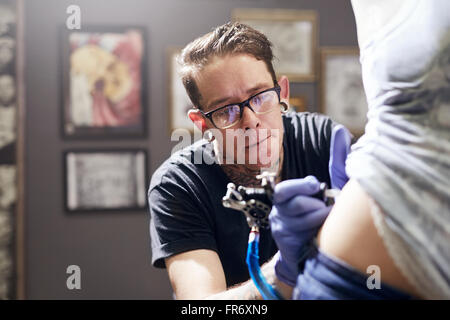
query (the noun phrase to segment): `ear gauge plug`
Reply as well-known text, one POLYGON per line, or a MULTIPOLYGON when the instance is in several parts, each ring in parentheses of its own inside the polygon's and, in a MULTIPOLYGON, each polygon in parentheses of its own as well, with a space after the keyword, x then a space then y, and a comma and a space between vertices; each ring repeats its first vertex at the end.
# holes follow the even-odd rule
POLYGON ((282 113, 287 113, 288 109, 289 109, 288 105, 284 102, 280 102, 281 108, 280 108, 282 113))

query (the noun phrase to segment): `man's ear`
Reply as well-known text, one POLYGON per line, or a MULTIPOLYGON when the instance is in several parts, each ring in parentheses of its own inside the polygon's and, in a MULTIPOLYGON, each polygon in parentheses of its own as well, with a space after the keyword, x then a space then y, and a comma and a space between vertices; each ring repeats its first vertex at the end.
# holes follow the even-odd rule
POLYGON ((289 81, 287 77, 285 76, 281 76, 278 81, 278 85, 279 85, 281 89, 280 96, 281 102, 285 102, 289 107, 289 100, 290 94, 289 81))
POLYGON ((199 109, 190 109, 188 112, 188 116, 190 119, 201 132, 203 133, 207 128, 205 119, 201 113, 199 109))

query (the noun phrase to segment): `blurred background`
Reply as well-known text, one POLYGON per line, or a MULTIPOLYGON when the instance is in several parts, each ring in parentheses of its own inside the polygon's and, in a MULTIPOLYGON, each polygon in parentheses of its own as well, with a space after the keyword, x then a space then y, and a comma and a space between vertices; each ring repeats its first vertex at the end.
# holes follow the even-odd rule
POLYGON ((172 299, 172 292, 166 271, 152 268, 146 191, 151 175, 171 153, 178 140, 170 141, 173 130, 186 125, 185 111, 189 104, 175 74, 173 59, 178 50, 194 39, 233 19, 241 19, 263 29, 277 46, 277 73, 288 75, 291 80, 292 107, 299 111, 322 112, 349 126, 356 136, 363 132, 366 108, 359 68, 356 29, 350 1, 307 0, 133 0, 0 0, 0 299, 172 299), (81 276, 78 286, 70 266, 78 266, 81 276))

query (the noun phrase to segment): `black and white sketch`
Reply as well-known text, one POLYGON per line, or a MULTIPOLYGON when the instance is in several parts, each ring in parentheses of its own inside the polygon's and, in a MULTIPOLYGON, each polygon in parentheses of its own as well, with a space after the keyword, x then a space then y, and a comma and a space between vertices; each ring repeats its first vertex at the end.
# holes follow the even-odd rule
POLYGON ((354 135, 359 136, 364 132, 364 128, 367 121, 367 115, 368 107, 362 80, 361 65, 359 61, 359 52, 357 48, 323 48, 321 54, 322 73, 321 90, 321 111, 329 116, 334 120, 346 126, 354 135))
POLYGON ((272 9, 238 9, 233 12, 233 20, 247 24, 264 33, 274 45, 273 51, 275 56, 274 63, 275 72, 279 75, 286 75, 292 82, 309 81, 315 81, 315 75, 316 29, 316 13, 312 11, 272 9))
POLYGON ((128 150, 124 151, 68 151, 65 155, 66 177, 66 206, 69 211, 96 210, 105 210, 144 209, 146 205, 146 154, 144 150, 128 150))

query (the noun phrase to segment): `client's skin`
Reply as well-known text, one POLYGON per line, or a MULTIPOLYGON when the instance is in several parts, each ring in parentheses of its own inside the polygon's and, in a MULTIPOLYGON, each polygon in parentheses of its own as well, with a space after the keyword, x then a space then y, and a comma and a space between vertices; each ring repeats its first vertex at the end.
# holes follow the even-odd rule
POLYGON ((352 266, 363 274, 367 274, 367 267, 371 265, 378 265, 381 271, 381 281, 415 296, 420 297, 420 295, 410 283, 406 279, 396 266, 388 253, 383 241, 378 234, 371 216, 369 204, 370 199, 366 192, 363 190, 356 180, 350 180, 343 189, 335 205, 329 215, 318 235, 317 241, 320 249, 326 254, 337 257, 352 266))
MULTIPOLYGON (((369 265, 379 265, 381 272, 381 281, 420 298, 420 293, 413 287, 396 266, 393 260, 388 253, 382 239, 378 234, 371 215, 370 206, 370 198, 357 181, 351 179, 342 190, 338 201, 333 208, 318 235, 317 241, 322 252, 336 257, 346 262, 365 275, 369 265)), ((379 0, 375 2, 371 0, 351 0, 356 19, 359 45, 363 47, 371 35, 391 20, 399 10, 404 1, 398 0, 379 0), (367 17, 369 17, 370 23, 368 23, 367 17)))

